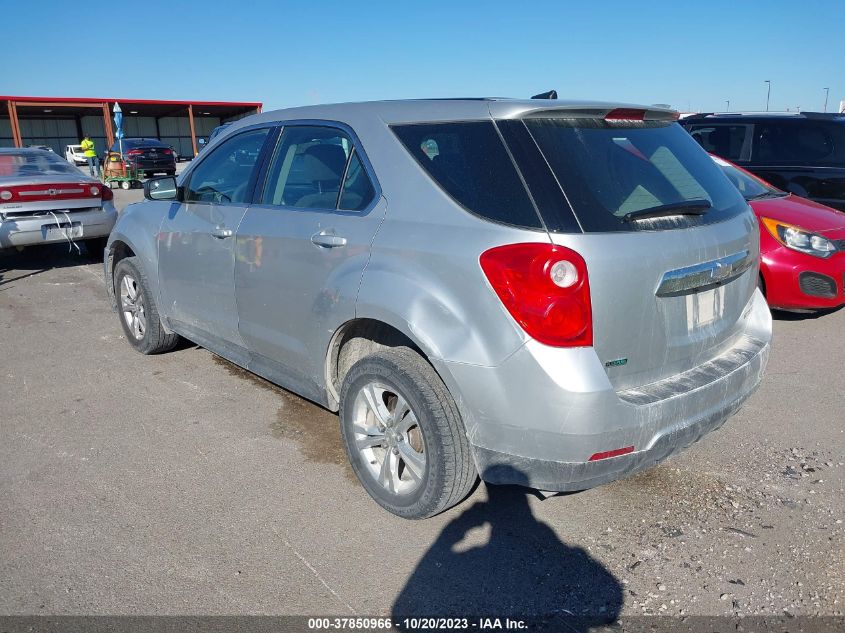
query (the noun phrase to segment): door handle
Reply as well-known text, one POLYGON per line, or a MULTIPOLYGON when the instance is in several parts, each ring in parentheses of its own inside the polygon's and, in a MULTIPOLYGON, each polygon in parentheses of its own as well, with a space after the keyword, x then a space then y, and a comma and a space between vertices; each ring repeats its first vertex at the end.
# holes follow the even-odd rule
POLYGON ((212 236, 219 239, 224 239, 232 236, 234 232, 230 229, 227 229, 219 226, 214 228, 211 232, 212 236))
POLYGON ((321 231, 311 236, 312 243, 320 247, 331 248, 341 247, 345 246, 347 242, 346 238, 335 235, 326 231, 321 231))

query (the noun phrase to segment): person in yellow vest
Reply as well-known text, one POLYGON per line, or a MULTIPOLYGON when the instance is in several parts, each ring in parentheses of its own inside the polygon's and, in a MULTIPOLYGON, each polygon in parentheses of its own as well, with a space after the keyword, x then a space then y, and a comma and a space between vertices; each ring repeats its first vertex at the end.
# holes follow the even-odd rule
POLYGON ((96 154, 95 145, 93 141, 86 135, 81 142, 81 146, 88 163, 90 175, 100 177, 100 166, 99 159, 96 154))

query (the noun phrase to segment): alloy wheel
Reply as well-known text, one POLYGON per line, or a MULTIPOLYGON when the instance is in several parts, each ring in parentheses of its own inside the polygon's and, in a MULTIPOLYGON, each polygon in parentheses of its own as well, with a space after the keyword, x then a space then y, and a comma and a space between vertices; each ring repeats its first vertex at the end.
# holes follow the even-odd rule
POLYGON ((369 382, 357 393, 353 407, 353 429, 355 446, 359 452, 364 470, 386 491, 399 496, 410 495, 418 489, 425 479, 427 462, 424 441, 417 417, 405 398, 394 388, 375 382, 369 382))
POLYGON ((144 296, 140 289, 137 280, 129 274, 125 274, 122 278, 120 286, 120 295, 121 309, 125 323, 136 340, 140 341, 144 336, 147 327, 145 306, 144 303, 144 296))

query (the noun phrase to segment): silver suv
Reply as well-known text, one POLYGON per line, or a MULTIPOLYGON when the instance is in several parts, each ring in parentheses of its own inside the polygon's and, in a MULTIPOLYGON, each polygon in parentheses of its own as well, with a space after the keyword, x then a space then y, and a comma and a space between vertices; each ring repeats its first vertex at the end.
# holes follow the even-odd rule
POLYGON ((657 463, 720 426, 760 384, 771 340, 771 315, 757 287, 759 250, 757 222, 745 201, 669 110, 603 103, 482 99, 360 103, 290 109, 247 117, 228 127, 179 178, 151 179, 145 186, 146 201, 129 207, 116 224, 106 251, 105 276, 129 343, 145 355, 172 349, 180 335, 338 414, 350 462, 366 491, 388 511, 407 518, 429 517, 463 500, 479 476, 494 484, 520 483, 547 491, 579 490, 605 483, 657 463))

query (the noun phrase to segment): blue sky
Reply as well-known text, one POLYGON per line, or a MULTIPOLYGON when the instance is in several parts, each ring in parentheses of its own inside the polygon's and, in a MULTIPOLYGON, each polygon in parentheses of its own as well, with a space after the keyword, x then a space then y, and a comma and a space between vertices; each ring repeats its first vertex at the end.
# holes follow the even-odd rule
POLYGON ((555 87, 562 97, 670 104, 682 110, 724 110, 729 99, 732 111, 764 109, 767 78, 772 82, 771 109, 822 110, 825 86, 830 88, 829 111, 845 98, 842 35, 845 30, 845 10, 842 1, 627 2, 509 1, 470 2, 350 0, 346 2, 299 1, 148 0, 144 2, 14 1, 4 5, 3 53, 0 57, 0 94, 124 98, 262 101, 266 109, 311 103, 439 96, 529 96, 555 87))

